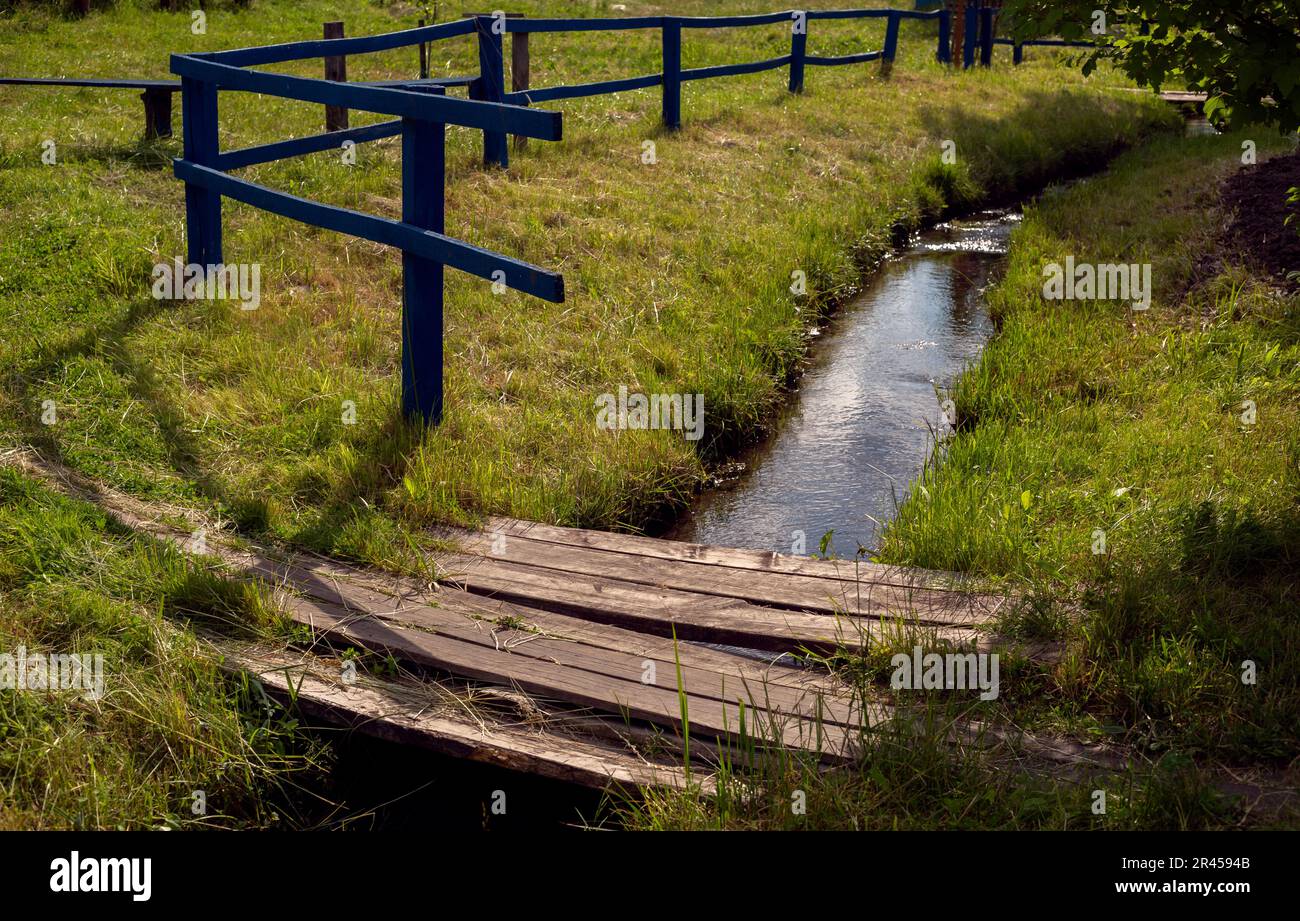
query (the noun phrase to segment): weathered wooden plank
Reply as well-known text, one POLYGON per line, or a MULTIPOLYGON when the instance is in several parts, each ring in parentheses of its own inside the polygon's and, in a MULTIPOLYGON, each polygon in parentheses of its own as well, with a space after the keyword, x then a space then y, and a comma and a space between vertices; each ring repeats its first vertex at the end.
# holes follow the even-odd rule
POLYGON ((823 671, 760 661, 688 642, 675 642, 670 638, 588 621, 558 613, 520 606, 497 599, 472 595, 456 589, 440 587, 435 597, 440 605, 472 604, 477 610, 497 612, 497 616, 522 617, 529 623, 572 641, 621 651, 661 661, 672 661, 675 654, 681 662, 761 685, 781 685, 803 691, 819 691, 826 694, 844 693, 844 687, 823 671))
MULTIPOLYGON (((465 604, 458 610, 429 602, 414 593, 395 596, 283 562, 252 556, 244 569, 278 585, 293 587, 341 616, 363 614, 427 630, 510 654, 537 658, 620 680, 646 681, 647 662, 653 662, 655 685, 675 690, 679 664, 684 688, 691 696, 701 696, 728 703, 743 701, 750 706, 835 722, 850 727, 859 725, 860 708, 845 689, 829 682, 800 684, 771 682, 766 674, 739 673, 733 668, 718 670, 690 655, 696 648, 685 644, 648 654, 612 647, 598 637, 585 636, 591 624, 568 618, 562 632, 550 633, 550 626, 538 623, 538 612, 519 608, 503 615, 465 604)), ((716 653, 715 660, 743 660, 740 656, 716 653)))
POLYGON ((481 557, 460 555, 440 558, 439 579, 473 592, 619 626, 686 639, 763 650, 796 652, 802 649, 825 652, 883 640, 911 627, 918 632, 959 643, 973 638, 971 631, 948 625, 923 624, 900 616, 897 621, 814 614, 761 607, 733 599, 643 585, 594 576, 568 573, 481 557))
POLYGON ((707 771, 694 770, 689 778, 681 765, 652 762, 637 753, 552 728, 517 727, 492 719, 472 720, 446 708, 437 708, 438 699, 413 682, 392 680, 381 682, 364 678, 347 686, 316 658, 226 642, 213 643, 227 670, 249 672, 273 696, 311 718, 343 726, 392 742, 419 746, 446 755, 599 789, 617 785, 640 788, 663 786, 682 788, 689 782, 708 790, 713 784, 707 771))
POLYGON ((692 562, 762 572, 781 572, 855 582, 867 579, 877 583, 912 588, 963 590, 972 581, 959 574, 899 567, 862 561, 829 560, 741 548, 727 548, 626 534, 556 526, 513 519, 493 517, 487 521, 484 530, 548 541, 569 546, 581 546, 640 556, 692 562))
MULTIPOLYGON (((512 622, 473 621, 426 607, 414 606, 391 615, 377 616, 398 626, 420 628, 501 654, 502 660, 496 665, 504 679, 514 668, 504 657, 521 656, 612 679, 612 683, 631 682, 688 694, 692 707, 700 697, 725 704, 744 704, 749 708, 834 723, 853 729, 860 724, 860 708, 848 695, 834 695, 811 691, 798 691, 782 685, 763 685, 691 665, 678 666, 673 660, 648 659, 530 631, 525 625, 512 626, 512 622), (653 681, 647 679, 647 662, 654 664, 653 681)), ((311 603, 323 606, 341 617, 372 614, 352 606, 313 597, 311 603)), ((883 709, 872 716, 883 716, 883 709)))
POLYGON ((991 620, 1000 600, 987 596, 878 583, 865 579, 855 582, 780 572, 762 572, 647 556, 632 559, 626 554, 574 545, 563 545, 533 538, 530 532, 508 537, 503 544, 495 535, 464 530, 453 535, 462 549, 471 554, 567 572, 606 577, 634 583, 738 599, 765 606, 824 614, 911 616, 925 623, 969 625, 991 620))
MULTIPOLYGON (((682 732, 682 699, 675 690, 590 673, 547 661, 511 655, 452 637, 399 626, 374 616, 350 614, 329 603, 308 598, 287 598, 284 603, 290 617, 336 643, 348 643, 422 667, 486 683, 517 687, 523 691, 654 723, 682 732)), ((744 707, 746 733, 740 733, 742 707, 688 694, 685 702, 690 732, 740 746, 771 741, 831 758, 852 756, 858 734, 834 723, 811 721, 744 707)))

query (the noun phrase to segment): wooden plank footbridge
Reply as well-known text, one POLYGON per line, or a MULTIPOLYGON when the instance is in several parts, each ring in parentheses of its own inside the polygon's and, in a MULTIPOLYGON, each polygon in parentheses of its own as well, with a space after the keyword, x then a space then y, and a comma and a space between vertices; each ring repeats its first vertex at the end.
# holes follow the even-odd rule
POLYGON ((775 746, 830 764, 853 758, 868 734, 893 717, 886 699, 864 698, 803 655, 889 642, 894 649, 991 649, 994 639, 977 629, 995 616, 1005 599, 979 592, 955 576, 851 561, 835 561, 497 519, 480 530, 444 529, 432 535, 423 575, 397 575, 293 550, 270 548, 230 539, 195 512, 149 504, 110 489, 30 452, 10 452, 0 462, 15 465, 104 510, 132 529, 171 543, 233 578, 256 580, 274 591, 281 609, 308 634, 297 646, 271 648, 210 637, 231 670, 256 675, 264 689, 313 717, 399 742, 589 786, 681 785, 689 779, 683 759, 688 750, 696 781, 707 781, 710 765, 771 756, 775 746), (351 647, 398 666, 399 676, 364 667, 350 678, 345 653, 351 647), (193 538, 200 528, 209 529, 199 548, 193 538))

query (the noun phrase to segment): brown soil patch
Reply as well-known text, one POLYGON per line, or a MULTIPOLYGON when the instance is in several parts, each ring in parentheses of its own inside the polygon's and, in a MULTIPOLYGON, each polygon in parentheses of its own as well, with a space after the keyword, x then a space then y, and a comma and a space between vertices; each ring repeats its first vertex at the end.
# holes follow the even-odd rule
POLYGON ((1300 279, 1287 280, 1288 273, 1300 271, 1300 206, 1287 203, 1288 189, 1300 186, 1300 152, 1276 157, 1259 164, 1242 168, 1225 182, 1222 192, 1222 203, 1232 215, 1231 223, 1225 228, 1223 242, 1251 262, 1260 266, 1278 281, 1293 290, 1300 288, 1300 279), (1284 222, 1293 215, 1290 226, 1284 222))

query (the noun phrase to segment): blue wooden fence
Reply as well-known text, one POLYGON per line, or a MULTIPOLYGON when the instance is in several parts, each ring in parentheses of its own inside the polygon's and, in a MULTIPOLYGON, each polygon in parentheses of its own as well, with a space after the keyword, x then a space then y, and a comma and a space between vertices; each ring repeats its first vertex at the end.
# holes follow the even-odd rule
POLYGON ((222 264, 221 202, 224 196, 309 224, 396 247, 403 252, 402 413, 436 425, 442 414, 443 268, 447 265, 557 303, 564 299, 562 276, 444 235, 445 124, 458 124, 494 134, 508 133, 547 140, 561 139, 561 114, 495 102, 449 98, 443 85, 430 81, 377 85, 348 84, 245 69, 254 66, 339 54, 374 52, 473 32, 475 23, 467 20, 377 36, 302 42, 205 54, 171 55, 171 71, 182 78, 183 156, 174 161, 174 174, 185 183, 188 262, 205 266, 222 264), (231 170, 269 161, 400 134, 402 138, 403 215, 400 221, 314 202, 229 175, 231 170), (218 91, 239 90, 396 116, 392 121, 224 152, 218 146, 218 91))
MULTIPOLYGON (((476 17, 473 22, 479 45, 480 78, 471 87, 471 98, 527 105, 554 100, 602 95, 661 86, 663 125, 673 130, 681 126, 681 85, 688 81, 755 73, 784 67, 789 69, 789 91, 802 92, 806 66, 837 66, 878 60, 891 64, 896 56, 899 24, 902 19, 932 20, 939 24, 936 60, 948 61, 948 11, 931 11, 871 9, 867 10, 787 11, 755 15, 704 17, 659 16, 579 19, 540 19, 476 17), (573 85, 565 85, 508 93, 504 91, 503 35, 507 33, 543 33, 630 30, 660 30, 663 66, 660 73, 573 85), (764 26, 785 23, 791 24, 791 53, 755 62, 682 69, 682 30, 764 26), (886 19, 886 33, 882 49, 838 56, 820 56, 807 54, 808 23, 817 20, 847 20, 852 19, 886 19)), ((505 135, 491 134, 484 137, 484 163, 509 166, 505 135)))
MULTIPOLYGON (((222 263, 222 198, 230 198, 308 224, 396 247, 403 252, 402 413, 436 425, 442 414, 443 269, 446 265, 556 303, 564 300, 563 278, 558 274, 444 235, 445 125, 452 124, 483 130, 485 163, 508 165, 507 134, 550 140, 561 139, 561 114, 529 108, 530 104, 658 86, 662 88, 662 119, 670 130, 681 125, 681 87, 684 82, 788 68, 788 90, 801 92, 807 66, 838 66, 877 60, 888 66, 895 58, 902 19, 932 20, 938 24, 936 60, 949 62, 949 11, 869 10, 790 11, 746 16, 694 17, 661 16, 589 19, 523 19, 480 16, 374 36, 314 40, 207 53, 171 55, 171 71, 182 79, 183 156, 174 161, 174 174, 185 183, 188 263, 214 267, 222 263), (229 175, 239 168, 401 134, 402 140, 402 219, 394 220, 308 200, 229 175), (505 33, 602 31, 652 29, 661 31, 663 67, 659 74, 505 93, 502 42, 505 33), (346 83, 247 69, 304 59, 376 52, 469 35, 477 38, 480 73, 476 78, 346 83), (218 100, 220 91, 243 91, 394 116, 392 121, 222 152, 218 142, 218 100), (760 61, 682 69, 682 30, 773 25, 791 23, 791 53, 760 61), (886 19, 883 48, 838 56, 808 54, 808 24, 816 20, 886 19), (446 86, 468 84, 470 99, 446 97, 446 86)), ((985 29, 974 28, 979 14, 971 9, 963 64, 971 66, 977 30, 987 49, 992 47, 992 17, 985 29)))

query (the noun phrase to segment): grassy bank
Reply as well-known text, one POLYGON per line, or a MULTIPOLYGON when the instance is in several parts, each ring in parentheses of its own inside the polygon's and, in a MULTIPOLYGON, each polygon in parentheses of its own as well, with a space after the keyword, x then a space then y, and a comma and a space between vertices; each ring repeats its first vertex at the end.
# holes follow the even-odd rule
POLYGON ((1099 734, 1115 733, 1146 746, 1287 764, 1300 749, 1300 579, 1296 578, 1300 547, 1300 303, 1239 266, 1243 254, 1221 249, 1214 238, 1225 217, 1217 208, 1218 183, 1240 164, 1242 135, 1156 144, 1121 160, 1107 178, 1060 193, 1031 211, 1016 237, 1008 275, 990 299, 1001 330, 977 366, 959 380, 953 395, 963 431, 947 442, 885 534, 885 556, 913 564, 1013 576, 1083 600, 1088 613, 1074 625, 1044 613, 1007 626, 1015 630, 1065 638, 1072 650, 1063 663, 1023 688, 1037 719, 1099 734), (1045 301, 1043 267, 1069 256, 1080 262, 1151 263, 1155 295, 1149 310, 1138 313, 1114 301, 1045 301), (1257 684, 1242 682, 1247 660, 1257 667, 1257 684))
MULTIPOLYGON (((226 260, 262 263, 262 307, 249 313, 228 302, 161 303, 150 297, 150 268, 183 252, 181 189, 163 163, 178 145, 135 146, 139 103, 131 95, 3 88, 0 230, 10 242, 0 263, 0 317, 24 334, 4 342, 3 438, 34 443, 93 475, 140 494, 210 505, 241 524, 377 562, 400 555, 400 527, 489 513, 592 526, 642 525, 700 483, 709 457, 759 432, 805 355, 808 328, 821 310, 851 292, 898 232, 942 211, 1036 187, 1055 174, 1095 163, 1171 117, 1149 98, 1112 91, 1106 78, 1084 81, 1043 54, 1025 67, 955 75, 933 63, 933 26, 908 25, 892 81, 870 66, 815 70, 804 95, 792 98, 776 74, 694 83, 686 90, 684 131, 662 135, 655 90, 564 104, 566 141, 531 145, 506 174, 479 168, 477 134, 451 131, 448 233, 565 272, 569 301, 556 307, 449 272, 447 291, 447 419, 420 443, 396 421, 400 261, 395 254, 234 205, 226 208, 226 260), (647 393, 704 393, 706 436, 690 444, 678 432, 600 431, 593 401, 621 385, 647 393), (58 166, 40 164, 40 142, 53 133, 61 146, 58 166), (788 291, 793 271, 807 273, 809 293, 798 300, 788 291), (57 426, 39 422, 45 399, 59 407, 57 426), (943 139, 957 143, 957 164, 939 162, 943 139), (357 405, 356 425, 341 424, 344 399, 357 405), (656 164, 642 164, 643 141, 656 144, 656 164)), ((20 13, 0 43, 0 68, 20 74, 69 70, 162 76, 167 51, 277 41, 314 34, 336 4, 267 4, 245 12, 213 11, 206 36, 190 36, 187 18, 123 7, 79 25, 20 13)), ((363 145, 356 167, 324 154, 247 171, 251 177, 305 196, 390 215, 398 214, 398 144, 363 145)), ((657 70, 658 38, 638 32, 610 36, 541 36, 532 43, 536 86, 657 70)), ((232 94, 222 102, 223 148, 320 130, 320 108, 232 94)), ((778 54, 789 36, 781 27, 690 34, 689 65, 778 54)), ((814 45, 824 54, 879 45, 883 25, 817 24, 814 45)), ((366 6, 347 22, 351 33, 393 28, 416 18, 410 8, 366 6)), ((412 55, 394 53, 351 60, 352 79, 409 75, 412 55)), ((474 48, 468 40, 437 45, 434 73, 465 73, 474 48)), ((752 4, 683 1, 670 7, 682 13, 753 10, 752 4)), ((589 3, 521 3, 526 12, 591 15, 589 3)), ((660 8, 630 2, 629 14, 660 8)))
POLYGON ((766 789, 708 801, 673 795, 631 811, 632 824, 648 827, 789 827, 1230 828, 1251 824, 1296 826, 1297 813, 1261 808, 1254 795, 1225 796, 1224 779, 1295 788, 1300 717, 1300 296, 1283 294, 1217 235, 1228 219, 1218 204, 1220 182, 1237 167, 1246 137, 1276 151, 1291 147, 1257 133, 1159 141, 1121 157, 1106 175, 1049 194, 1029 208, 1013 239, 1007 274, 988 296, 1000 330, 980 359, 953 387, 959 418, 884 535, 883 558, 893 562, 982 573, 1041 588, 1060 601, 1020 604, 999 626, 1008 635, 1059 641, 1066 651, 1057 663, 1008 662, 995 704, 944 691, 925 694, 921 710, 944 718, 874 740, 861 768, 827 776, 797 764, 766 774, 766 789), (1062 779, 1025 775, 989 754, 934 744, 939 728, 960 713, 1122 746, 1136 754, 1136 771, 1062 779), (1043 298, 1044 268, 1071 255, 1078 263, 1151 262, 1155 295, 1146 312, 1115 301, 1050 301, 1043 298), (1093 790, 1107 791, 1106 815, 1094 814, 1093 790), (806 816, 789 808, 797 790, 807 798, 806 816))
POLYGON ((328 763, 330 753, 299 732, 293 719, 264 708, 264 697, 248 683, 223 676, 193 634, 194 627, 248 637, 283 637, 287 630, 267 598, 252 589, 198 569, 177 550, 132 535, 90 504, 60 497, 10 469, 0 469, 0 651, 17 658, 20 646, 33 656, 52 651, 103 655, 105 691, 97 700, 82 694, 0 691, 0 828, 282 827, 300 822, 299 806, 314 801, 299 785, 299 776, 316 778, 328 763), (194 811, 196 790, 203 794, 203 810, 194 811))

